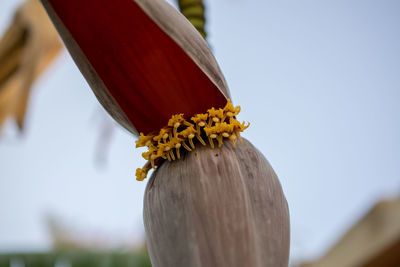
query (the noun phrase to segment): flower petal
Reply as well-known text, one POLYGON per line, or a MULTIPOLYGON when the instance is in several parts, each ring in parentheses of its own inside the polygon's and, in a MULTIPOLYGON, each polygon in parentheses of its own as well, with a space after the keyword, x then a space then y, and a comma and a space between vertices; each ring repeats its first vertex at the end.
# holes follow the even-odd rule
POLYGON ((225 80, 208 46, 202 37, 190 23, 176 10, 163 0, 116 0, 112 1, 102 0, 41 0, 75 61, 99 100, 110 114, 121 124, 134 133, 141 132, 148 133, 157 131, 165 125, 173 114, 183 113, 188 117, 214 107, 218 108, 224 106, 229 93, 225 80))

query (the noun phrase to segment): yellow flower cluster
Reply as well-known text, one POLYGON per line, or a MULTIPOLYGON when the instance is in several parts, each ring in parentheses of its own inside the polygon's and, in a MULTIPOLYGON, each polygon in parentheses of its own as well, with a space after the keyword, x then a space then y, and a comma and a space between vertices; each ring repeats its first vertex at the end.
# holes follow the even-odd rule
POLYGON ((234 117, 240 113, 240 106, 234 107, 232 103, 228 100, 226 106, 222 109, 216 109, 212 108, 203 114, 197 114, 188 121, 183 117, 183 114, 173 115, 166 127, 162 128, 157 135, 145 135, 141 132, 139 138, 136 142, 136 147, 148 146, 148 151, 141 154, 148 161, 144 167, 136 169, 136 176, 137 180, 142 181, 146 176, 151 167, 155 169, 161 159, 173 160, 180 159, 181 155, 180 149, 182 147, 188 151, 195 149, 194 138, 196 138, 202 145, 207 146, 206 140, 210 144, 211 148, 215 148, 214 139, 218 142, 218 147, 222 146, 224 138, 230 140, 234 148, 238 139, 242 143, 240 133, 250 126, 249 124, 241 123, 234 117), (207 138, 205 141, 202 137, 207 138))

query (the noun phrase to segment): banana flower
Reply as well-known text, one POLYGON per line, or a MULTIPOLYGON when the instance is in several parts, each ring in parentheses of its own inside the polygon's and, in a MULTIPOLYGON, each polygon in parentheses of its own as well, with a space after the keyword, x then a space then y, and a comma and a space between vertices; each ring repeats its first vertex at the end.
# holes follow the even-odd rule
POLYGON ((143 181, 151 167, 155 169, 148 182, 144 199, 144 220, 149 252, 153 266, 186 266, 264 266, 279 267, 288 265, 289 243, 289 216, 287 204, 277 176, 264 156, 248 141, 239 134, 249 126, 236 120, 241 108, 233 106, 227 84, 210 49, 202 37, 184 17, 164 0, 41 0, 74 60, 100 102, 113 118, 134 135, 140 137, 135 145, 149 148, 142 156, 149 162, 136 172, 137 179, 143 181))

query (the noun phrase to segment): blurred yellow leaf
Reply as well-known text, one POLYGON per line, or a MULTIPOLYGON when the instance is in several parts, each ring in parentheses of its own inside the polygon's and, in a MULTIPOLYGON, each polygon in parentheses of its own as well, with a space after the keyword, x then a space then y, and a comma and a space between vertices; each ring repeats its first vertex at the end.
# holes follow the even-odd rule
POLYGON ((24 119, 29 99, 31 87, 34 82, 61 50, 62 45, 57 33, 42 6, 38 0, 27 0, 17 11, 11 24, 4 34, 0 42, 0 130, 9 116, 15 119, 20 130, 23 130, 24 119))

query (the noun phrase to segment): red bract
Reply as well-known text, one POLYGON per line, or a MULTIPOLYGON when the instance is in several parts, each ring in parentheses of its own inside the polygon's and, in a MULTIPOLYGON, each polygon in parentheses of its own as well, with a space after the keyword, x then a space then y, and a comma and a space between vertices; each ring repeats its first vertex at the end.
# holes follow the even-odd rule
POLYGON ((219 108, 225 106, 229 93, 225 80, 207 44, 191 24, 176 10, 163 0, 83 0, 42 0, 45 6, 76 63, 92 88, 98 99, 112 116, 132 133, 142 132, 146 134, 157 131, 166 125, 171 115, 183 113, 188 117, 214 107, 219 108))

